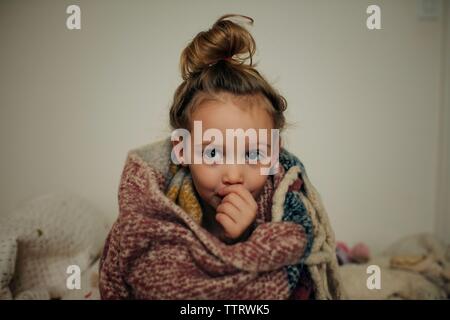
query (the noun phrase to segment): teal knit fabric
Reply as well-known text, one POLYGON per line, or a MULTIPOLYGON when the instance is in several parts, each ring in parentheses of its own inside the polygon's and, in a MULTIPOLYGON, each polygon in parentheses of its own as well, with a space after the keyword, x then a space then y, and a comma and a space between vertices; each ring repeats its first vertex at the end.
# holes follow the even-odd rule
MULTIPOLYGON (((285 267, 287 272, 289 285, 292 290, 297 286, 302 270, 305 261, 310 254, 313 242, 313 228, 312 221, 305 206, 297 193, 292 191, 288 191, 285 198, 284 207, 284 211, 282 219, 284 221, 288 221, 297 223, 303 226, 306 234, 307 242, 304 254, 298 264, 285 267)), ((299 166, 306 177, 306 172, 303 164, 297 157, 286 150, 282 148, 279 155, 279 159, 280 163, 286 171, 295 166, 299 166)))

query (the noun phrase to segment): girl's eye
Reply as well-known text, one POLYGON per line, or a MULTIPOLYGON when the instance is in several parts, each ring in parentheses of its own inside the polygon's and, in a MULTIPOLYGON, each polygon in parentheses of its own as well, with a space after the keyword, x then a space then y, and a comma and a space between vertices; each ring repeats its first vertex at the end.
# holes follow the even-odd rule
POLYGON ((253 150, 248 152, 246 152, 246 160, 260 160, 263 155, 260 152, 258 148, 257 150, 253 150))
POLYGON ((214 159, 216 160, 220 159, 220 151, 218 149, 214 148, 211 148, 204 151, 205 156, 210 159, 214 159))

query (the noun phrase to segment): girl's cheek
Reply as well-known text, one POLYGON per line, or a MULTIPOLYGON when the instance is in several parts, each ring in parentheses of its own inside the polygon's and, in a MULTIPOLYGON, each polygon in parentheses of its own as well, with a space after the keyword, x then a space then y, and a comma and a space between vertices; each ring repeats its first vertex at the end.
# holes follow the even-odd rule
POLYGON ((195 179, 200 183, 203 188, 210 189, 215 189, 216 185, 221 182, 220 181, 220 170, 213 166, 207 165, 196 165, 191 167, 191 171, 193 174, 195 179))
POLYGON ((262 175, 260 169, 260 167, 257 167, 253 168, 249 168, 248 171, 248 176, 246 177, 249 184, 249 189, 258 192, 262 189, 268 177, 267 175, 262 175))

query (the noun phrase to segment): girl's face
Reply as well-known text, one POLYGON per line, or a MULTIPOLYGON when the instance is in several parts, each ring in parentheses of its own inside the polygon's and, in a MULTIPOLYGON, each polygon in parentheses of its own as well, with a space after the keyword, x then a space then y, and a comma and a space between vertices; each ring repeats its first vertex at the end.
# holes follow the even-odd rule
MULTIPOLYGON (((238 99, 229 93, 221 93, 221 101, 213 100, 206 100, 198 105, 193 112, 191 120, 193 125, 194 121, 202 121, 202 132, 214 128, 222 131, 223 143, 221 150, 210 146, 211 141, 203 141, 201 148, 204 157, 217 160, 222 159, 222 164, 207 164, 203 162, 199 164, 190 164, 189 166, 194 184, 197 191, 204 203, 215 209, 220 203, 223 198, 216 193, 226 186, 234 184, 242 184, 251 194, 257 200, 268 177, 261 174, 261 167, 270 167, 270 164, 251 164, 246 160, 259 158, 261 150, 249 150, 249 142, 247 136, 245 146, 245 163, 237 163, 237 138, 234 138, 234 160, 232 164, 226 163, 226 129, 241 129, 245 130, 254 128, 259 136, 259 129, 267 129, 267 154, 262 156, 271 157, 271 129, 273 129, 273 120, 267 109, 255 102, 251 104, 245 99, 238 99)), ((194 145, 197 141, 203 140, 195 137, 195 132, 191 131, 191 159, 193 159, 194 145)))

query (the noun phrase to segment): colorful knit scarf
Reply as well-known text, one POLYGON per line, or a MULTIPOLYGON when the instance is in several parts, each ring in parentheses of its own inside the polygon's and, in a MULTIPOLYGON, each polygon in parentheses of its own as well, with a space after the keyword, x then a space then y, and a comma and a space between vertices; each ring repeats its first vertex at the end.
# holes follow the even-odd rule
POLYGON ((119 189, 119 204, 120 214, 108 236, 100 263, 100 292, 103 299, 278 299, 296 298, 296 289, 305 281, 305 275, 310 279, 315 299, 339 299, 344 297, 336 262, 334 235, 318 193, 309 181, 304 167, 300 160, 284 148, 280 150, 278 174, 268 177, 259 198, 257 216, 249 239, 232 245, 225 244, 201 227, 202 209, 188 168, 173 165, 170 159, 171 143, 168 139, 130 151, 123 171, 119 189))
MULTIPOLYGON (((286 193, 283 210, 282 221, 290 221, 302 225, 306 233, 307 243, 304 254, 299 264, 286 267, 290 286, 292 290, 297 286, 301 273, 304 262, 310 253, 313 241, 313 231, 311 219, 305 207, 300 198, 298 193, 301 192, 302 180, 298 174, 290 185, 286 193)), ((180 165, 176 165, 172 163, 169 169, 171 175, 169 178, 170 181, 166 193, 168 197, 186 211, 197 223, 201 224, 203 215, 201 205, 196 192, 195 192, 191 174, 187 168, 180 165)), ((295 166, 299 166, 306 175, 303 165, 299 159, 284 149, 281 149, 279 161, 281 165, 278 172, 273 179, 269 176, 258 201, 258 212, 256 221, 256 225, 265 222, 274 221, 278 218, 270 216, 270 207, 274 193, 274 189, 278 187, 279 183, 290 169, 295 166)))

